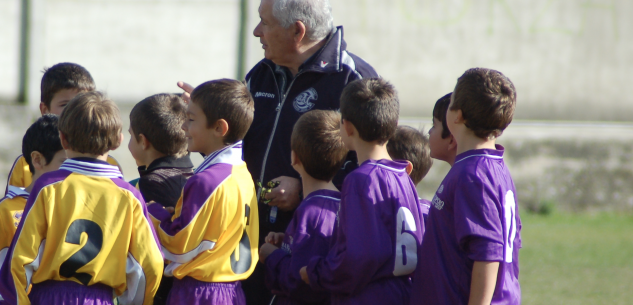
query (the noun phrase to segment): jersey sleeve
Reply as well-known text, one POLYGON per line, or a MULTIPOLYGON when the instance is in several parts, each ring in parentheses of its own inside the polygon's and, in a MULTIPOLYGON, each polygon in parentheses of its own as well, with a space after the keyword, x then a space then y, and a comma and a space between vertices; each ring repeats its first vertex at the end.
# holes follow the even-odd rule
MULTIPOLYGON (((311 287, 316 290, 324 290, 343 295, 352 295, 362 290, 373 278, 379 268, 386 264, 392 256, 392 242, 388 232, 384 229, 384 225, 378 223, 381 219, 377 205, 370 201, 367 188, 362 187, 363 182, 358 181, 353 183, 346 183, 342 192, 342 198, 340 206, 338 227, 336 231, 335 242, 326 257, 313 257, 307 266, 307 270, 311 287)), ((345 180, 357 180, 360 178, 350 176, 345 180)))
POLYGON ((320 215, 313 212, 316 211, 306 211, 306 213, 294 213, 296 228, 295 233, 292 237, 294 241, 290 247, 291 254, 281 249, 276 250, 265 260, 267 285, 269 283, 271 289, 281 291, 294 301, 301 303, 313 303, 326 300, 328 295, 321 292, 316 292, 300 278, 300 269, 308 264, 312 256, 320 254, 323 255, 328 253, 322 253, 329 248, 329 240, 324 236, 318 232, 319 226, 324 225, 319 222, 320 215))
POLYGON ((7 185, 5 189, 5 196, 8 192, 9 186, 22 187, 26 187, 32 183, 32 175, 29 169, 29 166, 24 157, 21 154, 15 161, 12 167, 7 180, 7 185))
POLYGON ((163 271, 164 263, 158 241, 143 201, 140 201, 133 210, 133 228, 126 263, 126 290, 118 299, 121 304, 152 304, 154 295, 158 288, 163 271))
POLYGON ((31 196, 27 202, 24 212, 23 218, 16 232, 0 272, 0 293, 8 304, 29 304, 29 299, 27 293, 33 274, 39 269, 46 242, 47 222, 43 221, 47 216, 43 200, 47 195, 46 189, 42 190, 34 189, 32 194, 39 194, 36 196, 31 196))
POLYGON ((467 253, 468 257, 475 261, 503 261, 503 229, 500 216, 501 210, 501 204, 498 192, 481 177, 477 174, 465 174, 458 182, 455 186, 454 199, 454 224, 456 237, 461 250, 467 253))

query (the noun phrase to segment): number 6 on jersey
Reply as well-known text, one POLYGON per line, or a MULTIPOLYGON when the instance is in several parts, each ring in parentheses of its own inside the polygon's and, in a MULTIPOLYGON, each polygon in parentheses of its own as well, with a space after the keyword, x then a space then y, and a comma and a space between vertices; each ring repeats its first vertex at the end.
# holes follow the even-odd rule
POLYGON ((410 232, 415 232, 417 229, 414 218, 410 210, 405 207, 400 207, 397 214, 396 231, 396 247, 395 252, 396 254, 393 275, 396 276, 408 275, 414 271, 417 265, 417 242, 414 236, 410 232))

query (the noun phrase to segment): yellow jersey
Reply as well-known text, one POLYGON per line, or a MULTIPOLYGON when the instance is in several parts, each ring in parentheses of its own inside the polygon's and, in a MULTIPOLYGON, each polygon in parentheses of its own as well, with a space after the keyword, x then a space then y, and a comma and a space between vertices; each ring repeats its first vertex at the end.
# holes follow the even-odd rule
POLYGON ((246 279, 253 271, 258 260, 258 211, 254 183, 245 163, 242 159, 242 146, 241 141, 207 156, 203 162, 185 184, 183 192, 175 208, 175 215, 171 215, 158 203, 150 205, 148 209, 159 237, 164 257, 169 263, 165 270, 165 275, 181 279, 186 276, 205 282, 232 282, 246 279))
POLYGON ((27 202, 22 219, 0 272, 0 293, 8 303, 30 304, 27 292, 28 286, 46 281, 70 281, 89 286, 98 283, 112 287, 121 304, 152 304, 163 270, 163 259, 153 227, 149 220, 144 202, 139 192, 124 180, 118 168, 102 161, 86 158, 67 159, 58 170, 44 174, 36 182, 27 202))

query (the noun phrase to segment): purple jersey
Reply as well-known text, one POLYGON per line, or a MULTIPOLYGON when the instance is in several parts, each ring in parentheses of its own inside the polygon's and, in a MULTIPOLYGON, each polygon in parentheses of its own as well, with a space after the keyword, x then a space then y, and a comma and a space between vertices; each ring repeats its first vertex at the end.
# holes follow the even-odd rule
POLYGON ((410 304, 467 304, 469 299, 473 264, 477 261, 500 261, 496 286, 491 304, 521 304, 521 294, 518 278, 519 269, 518 252, 521 245, 520 232, 521 226, 513 181, 503 159, 503 146, 497 145, 498 150, 490 149, 470 150, 457 156, 454 165, 441 184, 432 201, 432 207, 429 214, 423 243, 419 251, 420 263, 413 279, 414 286, 410 304))
POLYGON ((427 220, 428 215, 431 205, 431 201, 425 199, 419 198, 419 209, 422 214, 424 221, 423 225, 424 227, 427 220))
POLYGON ((340 192, 328 190, 318 190, 309 194, 302 202, 295 212, 286 232, 281 249, 275 251, 265 260, 267 286, 277 295, 275 304, 328 304, 330 299, 329 293, 322 291, 318 292, 314 291, 301 279, 299 271, 302 267, 307 265, 312 256, 326 256, 330 248, 332 234, 336 221, 336 216, 340 202, 340 192))
POLYGON ((423 221, 418 206, 418 197, 413 183, 406 173, 407 162, 383 160, 368 160, 346 177, 342 189, 342 198, 332 247, 326 257, 313 257, 308 265, 307 270, 311 285, 315 289, 323 289, 332 293, 332 304, 406 304, 409 299, 410 286, 409 275, 415 270, 417 263, 417 248, 422 239, 423 221))

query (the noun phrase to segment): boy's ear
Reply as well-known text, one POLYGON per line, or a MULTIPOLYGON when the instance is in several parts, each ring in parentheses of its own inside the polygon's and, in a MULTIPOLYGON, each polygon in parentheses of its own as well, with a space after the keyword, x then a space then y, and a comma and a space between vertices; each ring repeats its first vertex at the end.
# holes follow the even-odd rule
POLYGON ((42 116, 46 114, 50 113, 50 111, 46 105, 42 102, 40 102, 39 108, 42 116))
POLYGON ((35 170, 36 171, 42 171, 44 167, 45 165, 46 167, 46 160, 45 158, 40 152, 36 151, 32 151, 31 154, 31 163, 32 163, 35 170))
POLYGON ((149 141, 144 135, 145 134, 139 134, 139 141, 143 150, 147 150, 151 147, 151 143, 149 141))
POLYGON ((457 144, 455 139, 452 134, 450 134, 449 138, 448 149, 446 150, 451 151, 453 151, 457 149, 457 144))
POLYGON ((218 119, 220 120, 216 121, 215 125, 213 126, 214 132, 218 137, 225 137, 229 130, 228 122, 227 121, 223 119, 218 119))
POLYGON ((456 111, 455 121, 453 122, 456 124, 464 124, 465 122, 464 117, 463 119, 463 114, 461 109, 459 109, 454 111, 456 111))
POLYGON ((405 169, 408 175, 410 175, 413 170, 413 165, 410 161, 406 160, 407 164, 407 165, 405 169))
POLYGON ((353 136, 355 131, 355 127, 348 121, 343 119, 341 123, 342 124, 347 136, 349 137, 353 136))
POLYGON ((64 150, 66 150, 70 149, 69 143, 65 135, 60 131, 59 130, 59 135, 60 141, 64 150))
POLYGON ((301 165, 301 162, 296 155, 295 151, 293 149, 291 152, 291 165, 294 166, 301 165))

